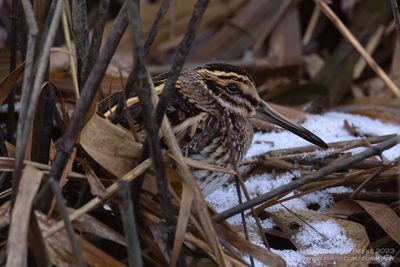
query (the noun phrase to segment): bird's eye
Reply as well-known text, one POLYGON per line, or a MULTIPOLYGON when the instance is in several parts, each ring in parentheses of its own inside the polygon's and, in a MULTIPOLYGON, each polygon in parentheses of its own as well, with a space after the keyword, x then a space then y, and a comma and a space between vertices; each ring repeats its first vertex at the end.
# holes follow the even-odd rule
POLYGON ((235 94, 239 92, 239 89, 237 85, 235 84, 229 84, 227 87, 228 92, 232 94, 235 94))

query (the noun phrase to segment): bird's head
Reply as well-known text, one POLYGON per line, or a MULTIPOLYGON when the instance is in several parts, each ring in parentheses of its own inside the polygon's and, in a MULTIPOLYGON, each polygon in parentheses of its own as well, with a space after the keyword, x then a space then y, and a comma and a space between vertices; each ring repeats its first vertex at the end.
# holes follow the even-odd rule
POLYGON ((246 117, 254 116, 260 101, 260 98, 257 92, 255 84, 251 76, 241 68, 228 64, 216 63, 202 66, 195 69, 197 75, 202 85, 201 87, 205 89, 204 93, 209 95, 223 110, 246 117))
POLYGON ((220 63, 214 63, 191 69, 195 71, 196 80, 201 83, 202 99, 207 98, 214 103, 218 103, 219 107, 224 110, 247 118, 256 117, 278 125, 286 129, 308 141, 322 147, 327 147, 326 143, 318 137, 303 127, 290 121, 270 107, 265 101, 261 99, 257 92, 255 82, 247 72, 240 68, 232 65, 220 63))

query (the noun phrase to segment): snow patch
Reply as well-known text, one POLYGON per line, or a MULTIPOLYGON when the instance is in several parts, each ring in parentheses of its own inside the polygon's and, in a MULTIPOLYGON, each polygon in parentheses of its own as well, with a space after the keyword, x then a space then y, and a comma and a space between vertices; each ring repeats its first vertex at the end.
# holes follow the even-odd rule
POLYGON ((308 224, 309 225, 304 225, 302 230, 295 234, 292 238, 294 241, 308 248, 300 250, 303 254, 309 255, 332 254, 343 254, 350 253, 355 247, 354 243, 350 240, 348 240, 342 228, 337 223, 332 220, 326 221, 314 221, 308 224))
MULTIPOLYGON (((358 115, 334 112, 330 112, 322 115, 316 115, 308 116, 306 120, 302 125, 326 142, 334 142, 358 139, 350 134, 344 127, 344 121, 347 120, 350 125, 354 125, 357 129, 358 133, 365 136, 373 136, 395 134, 400 134, 400 126, 381 122, 381 121, 358 115)), ((310 143, 304 140, 290 132, 285 130, 285 131, 266 133, 255 133, 253 144, 247 152, 246 159, 266 152, 271 150, 291 148, 309 145, 310 143)), ((384 152, 384 156, 390 160, 397 158, 400 154, 400 145, 398 145, 384 152)), ((321 157, 328 151, 321 151, 321 157)))
MULTIPOLYGON (((307 246, 307 249, 297 251, 272 249, 273 252, 281 256, 286 262, 288 266, 305 266, 310 262, 306 255, 331 254, 346 254, 354 248, 354 244, 346 237, 341 227, 333 221, 315 221, 310 223, 311 227, 306 225, 302 230, 293 237, 297 242, 307 246)), ((361 136, 373 136, 395 134, 400 134, 400 126, 384 123, 380 121, 357 115, 330 112, 325 114, 309 116, 302 125, 328 143, 333 142, 360 139, 351 135, 343 126, 346 119, 350 125, 354 125, 361 136)), ((309 145, 310 143, 287 131, 265 133, 255 133, 252 145, 247 153, 246 159, 273 150, 291 148, 309 145)), ((352 192, 351 188, 341 186, 318 191, 284 202, 285 207, 293 211, 308 210, 311 204, 318 204, 318 211, 322 212, 328 208, 333 202, 332 194, 352 192)), ((294 171, 277 175, 273 172, 253 176, 245 182, 251 198, 272 190, 290 182, 299 176, 298 172, 294 171)), ((238 200, 235 184, 227 184, 208 196, 206 200, 217 212, 221 212, 236 205, 238 200)), ((255 225, 254 219, 247 216, 248 228, 252 230, 249 234, 251 241, 255 244, 263 246, 255 225)), ((390 161, 400 156, 400 144, 382 153, 390 161)), ((226 220, 231 224, 239 227, 242 223, 240 214, 226 220)), ((275 224, 271 219, 267 219, 262 222, 264 229, 271 229, 275 224)), ((276 205, 266 210, 272 212, 285 209, 282 205, 276 205)), ((315 157, 323 157, 332 150, 328 149, 317 152, 315 157)), ((351 150, 354 154, 361 152, 365 148, 358 148, 351 150)), ((381 262, 385 262, 388 258, 381 257, 381 262)), ((264 266, 264 265, 256 261, 256 266, 264 266)), ((285 197, 293 196, 292 192, 285 197)), ((241 198, 245 201, 243 193, 241 198)))

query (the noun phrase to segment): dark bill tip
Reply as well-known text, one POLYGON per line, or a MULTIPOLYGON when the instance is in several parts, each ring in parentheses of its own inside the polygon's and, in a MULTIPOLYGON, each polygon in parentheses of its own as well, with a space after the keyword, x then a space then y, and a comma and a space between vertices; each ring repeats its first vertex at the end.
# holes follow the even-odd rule
POLYGON ((308 130, 301 126, 288 120, 288 119, 281 115, 266 103, 262 101, 256 113, 255 117, 259 119, 268 121, 290 131, 291 132, 312 143, 320 147, 324 148, 328 148, 328 145, 324 141, 314 134, 308 130))

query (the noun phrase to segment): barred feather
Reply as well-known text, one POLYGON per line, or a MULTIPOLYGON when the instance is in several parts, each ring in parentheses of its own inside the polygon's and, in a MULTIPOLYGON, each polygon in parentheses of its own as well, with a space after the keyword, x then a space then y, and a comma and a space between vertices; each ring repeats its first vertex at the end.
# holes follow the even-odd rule
MULTIPOLYGON (((259 99, 254 83, 249 74, 237 67, 225 64, 210 64, 201 67, 184 70, 178 80, 176 86, 176 93, 168 107, 166 114, 173 126, 181 125, 184 121, 203 113, 206 115, 192 125, 175 133, 183 153, 190 158, 230 168, 240 163, 250 146, 253 136, 253 129, 249 119, 257 107, 259 99), (228 85, 239 90, 237 91, 227 90, 228 85)), ((193 173, 205 195, 210 194, 230 178, 229 174, 219 173, 203 170, 194 170, 193 173)), ((128 108, 135 121, 135 127, 141 137, 145 135, 139 100, 131 98, 128 101, 128 108)), ((110 118, 121 95, 116 94, 109 99, 103 100, 98 106, 98 110, 110 118)), ((162 75, 155 78, 155 85, 160 93, 167 75, 162 75)), ((123 115, 122 125, 127 126, 126 115, 123 115)))

